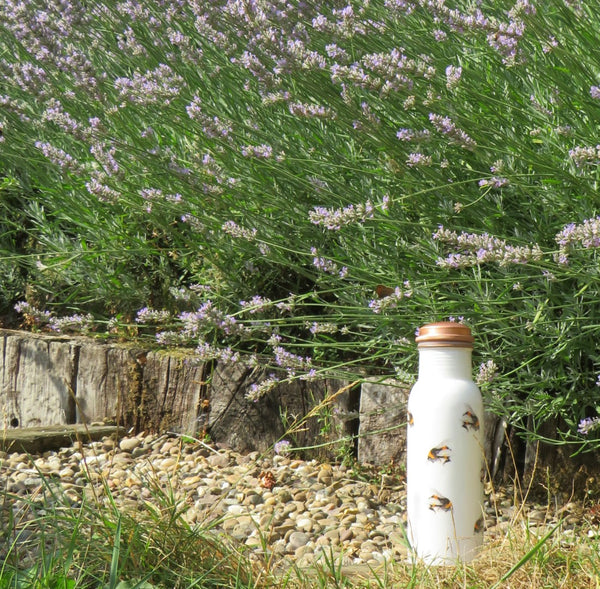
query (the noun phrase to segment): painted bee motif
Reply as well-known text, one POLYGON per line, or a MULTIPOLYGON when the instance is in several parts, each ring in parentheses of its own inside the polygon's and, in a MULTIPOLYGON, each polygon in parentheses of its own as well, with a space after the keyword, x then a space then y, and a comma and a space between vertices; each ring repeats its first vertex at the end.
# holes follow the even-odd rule
POLYGON ((428 453, 427 459, 432 462, 441 461, 443 465, 451 461, 450 455, 449 455, 451 451, 450 447, 446 445, 436 447, 432 448, 428 453))
POLYGON ((482 516, 475 522, 474 527, 474 533, 482 533, 484 529, 484 517, 482 516))
POLYGON ((462 416, 463 420, 462 427, 468 431, 470 429, 476 431, 480 429, 480 423, 478 418, 476 414, 469 407, 462 416))
POLYGON ((447 498, 436 494, 432 494, 429 499, 429 509, 433 511, 439 510, 442 511, 448 511, 452 510, 453 506, 451 501, 447 498))
POLYGON ((407 411, 407 419, 409 427, 414 425, 414 421, 413 414, 409 411, 407 411))

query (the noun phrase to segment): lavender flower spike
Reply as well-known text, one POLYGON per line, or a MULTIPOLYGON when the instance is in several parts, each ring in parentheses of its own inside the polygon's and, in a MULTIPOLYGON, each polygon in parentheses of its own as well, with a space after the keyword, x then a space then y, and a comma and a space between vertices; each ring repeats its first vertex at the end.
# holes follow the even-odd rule
POLYGON ((581 420, 578 427, 578 432, 584 435, 588 434, 592 431, 600 427, 600 417, 596 417, 592 418, 588 417, 581 420))
POLYGON ((290 451, 291 443, 290 441, 284 439, 277 442, 274 446, 274 450, 275 454, 284 456, 290 451))

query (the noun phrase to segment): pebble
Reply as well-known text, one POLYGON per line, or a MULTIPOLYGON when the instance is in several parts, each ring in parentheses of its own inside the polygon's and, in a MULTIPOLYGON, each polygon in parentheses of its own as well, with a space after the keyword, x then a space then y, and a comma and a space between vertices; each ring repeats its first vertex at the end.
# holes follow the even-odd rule
MULTIPOLYGON (((214 450, 203 444, 184 443, 176 436, 139 436, 127 436, 118 442, 110 437, 98 442, 31 457, 25 454, 0 452, 0 480, 12 495, 15 510, 30 505, 44 484, 40 473, 55 486, 60 486, 74 506, 84 498, 109 505, 112 500, 120 509, 134 511, 155 500, 155 486, 174 496, 175 500, 189 506, 183 515, 190 525, 210 525, 215 534, 227 534, 256 558, 265 558, 265 545, 268 558, 286 559, 308 566, 331 554, 345 563, 374 565, 393 558, 407 558, 405 527, 406 495, 402 473, 387 475, 384 495, 380 487, 353 475, 346 467, 286 457, 236 453, 225 449, 214 450), (264 473, 270 473, 276 484, 270 488, 262 484, 264 473)), ((565 533, 582 523, 581 507, 570 502, 553 515, 546 506, 513 507, 513 490, 509 487, 489 494, 485 504, 486 534, 492 538, 507 532, 517 514, 523 514, 533 525, 550 526, 562 516, 565 533)), ((600 532, 597 524, 587 533, 597 536, 600 532)))
POLYGON ((120 441, 119 446, 122 451, 127 452, 131 452, 135 449, 139 447, 142 443, 140 439, 136 437, 132 437, 128 438, 124 438, 120 441))
MULTIPOLYGON (((295 531, 290 534, 288 542, 288 550, 295 552, 298 549, 305 546, 308 542, 310 538, 308 534, 300 531, 295 531)), ((304 550, 302 555, 306 553, 304 550)))

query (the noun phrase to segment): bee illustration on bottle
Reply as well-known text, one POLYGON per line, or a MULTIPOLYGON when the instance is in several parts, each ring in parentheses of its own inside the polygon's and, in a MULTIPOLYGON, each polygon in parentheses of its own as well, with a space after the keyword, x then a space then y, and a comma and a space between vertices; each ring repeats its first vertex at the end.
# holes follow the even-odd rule
POLYGON ((475 522, 474 527, 474 533, 482 533, 484 529, 484 517, 482 516, 475 522))
POLYGON ((427 460, 433 462, 441 461, 443 465, 451 461, 450 454, 451 450, 450 447, 444 444, 433 448, 428 452, 427 460))
POLYGON ((480 427, 479 419, 477 416, 469 406, 467 406, 467 410, 463 413, 462 418, 462 426, 465 430, 469 430, 478 431, 480 427))
POLYGON ((433 511, 443 511, 447 512, 452 510, 453 506, 452 502, 447 498, 435 493, 429 497, 429 509, 433 511))
POLYGON ((409 426, 413 426, 414 425, 414 421, 413 414, 409 411, 407 411, 407 421, 409 426))

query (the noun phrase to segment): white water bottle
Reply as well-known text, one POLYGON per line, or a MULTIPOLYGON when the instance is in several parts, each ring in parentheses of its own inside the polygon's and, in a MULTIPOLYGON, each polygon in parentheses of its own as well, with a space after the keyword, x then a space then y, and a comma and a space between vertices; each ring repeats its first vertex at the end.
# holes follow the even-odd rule
POLYGON ((420 328, 417 338, 419 357, 418 379, 411 391, 408 403, 407 426, 407 498, 408 537, 416 556, 429 564, 454 564, 459 561, 468 562, 476 556, 483 542, 483 483, 485 472, 485 460, 483 439, 483 406, 481 394, 472 377, 471 355, 474 339, 469 328, 463 324, 451 322, 431 323, 420 328))

